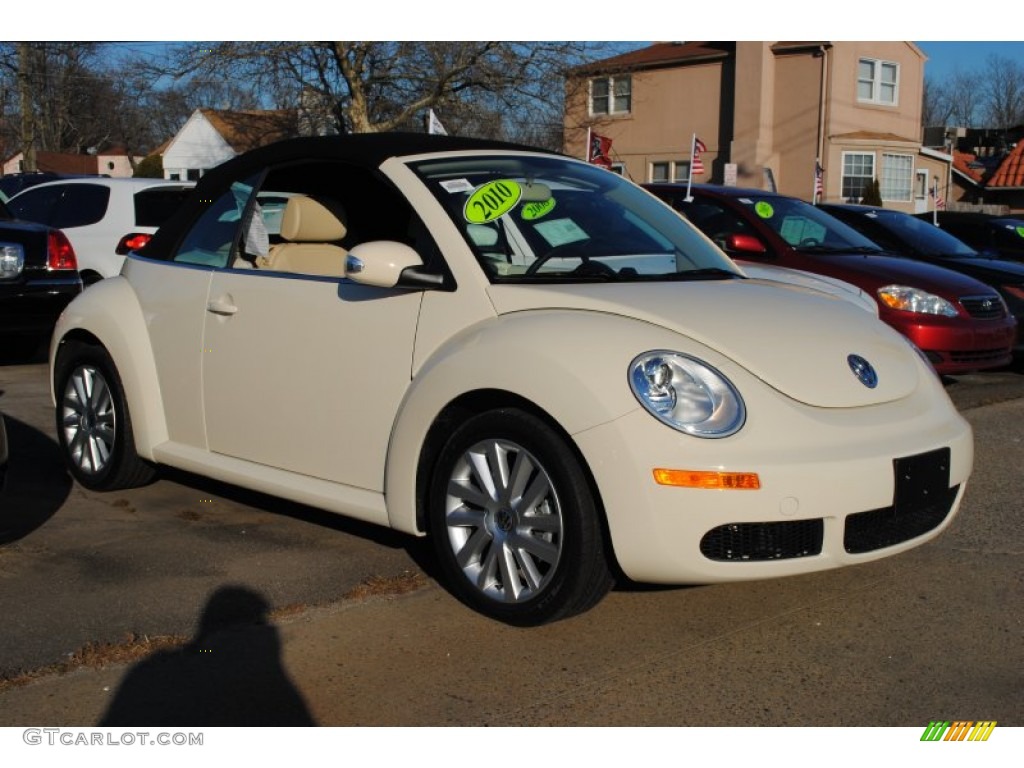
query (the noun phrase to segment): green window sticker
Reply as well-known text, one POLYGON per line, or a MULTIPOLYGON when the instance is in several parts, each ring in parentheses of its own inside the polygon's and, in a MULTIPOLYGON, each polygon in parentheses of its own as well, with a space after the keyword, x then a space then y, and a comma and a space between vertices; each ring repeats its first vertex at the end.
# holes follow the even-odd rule
POLYGON ((1016 227, 1016 232, 1020 237, 1024 238, 1024 226, 1020 226, 1016 227))
POLYGON ((541 202, 532 202, 524 205, 521 214, 523 220, 532 221, 539 219, 547 215, 554 209, 556 202, 554 198, 550 198, 541 202))
POLYGON ((755 204, 755 210, 758 216, 765 219, 771 218, 774 214, 773 206, 769 203, 764 201, 760 201, 755 204))
POLYGON ((505 179, 493 181, 485 184, 476 189, 466 202, 464 209, 464 218, 468 223, 480 224, 492 221, 504 215, 514 208, 521 198, 522 192, 520 185, 514 181, 505 179))

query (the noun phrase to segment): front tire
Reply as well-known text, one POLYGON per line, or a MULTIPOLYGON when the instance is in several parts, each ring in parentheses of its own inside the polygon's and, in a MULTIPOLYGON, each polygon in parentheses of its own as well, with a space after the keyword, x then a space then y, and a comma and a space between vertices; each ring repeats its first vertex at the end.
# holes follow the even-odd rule
POLYGON ((524 411, 510 408, 491 411, 472 417, 454 431, 441 450, 430 485, 429 506, 432 539, 442 569, 455 596, 483 614, 514 625, 537 625, 581 613, 596 604, 610 589, 613 581, 606 554, 601 514, 586 472, 565 439, 544 421, 524 411))
POLYGON ((109 354, 101 347, 69 342, 59 355, 55 367, 55 391, 57 396, 56 423, 59 444, 70 472, 81 485, 92 490, 107 491, 140 486, 152 481, 156 474, 154 467, 141 459, 136 452, 130 417, 121 381, 109 354))

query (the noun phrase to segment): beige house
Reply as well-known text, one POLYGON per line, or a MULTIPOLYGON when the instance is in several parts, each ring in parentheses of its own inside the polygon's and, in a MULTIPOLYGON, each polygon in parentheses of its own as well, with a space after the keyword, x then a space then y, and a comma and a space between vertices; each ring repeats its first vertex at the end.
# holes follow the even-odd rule
POLYGON ((567 84, 565 124, 565 152, 584 158, 589 131, 612 140, 611 157, 614 169, 637 181, 686 181, 690 171, 692 138, 695 134, 708 149, 700 156, 706 172, 692 181, 770 189, 809 200, 814 196, 816 162, 822 167, 823 201, 859 201, 868 182, 877 177, 885 206, 914 213, 931 209, 928 191, 934 183, 945 189, 953 159, 947 154, 921 146, 921 117, 925 56, 913 42, 747 42, 661 43, 577 68, 567 84))

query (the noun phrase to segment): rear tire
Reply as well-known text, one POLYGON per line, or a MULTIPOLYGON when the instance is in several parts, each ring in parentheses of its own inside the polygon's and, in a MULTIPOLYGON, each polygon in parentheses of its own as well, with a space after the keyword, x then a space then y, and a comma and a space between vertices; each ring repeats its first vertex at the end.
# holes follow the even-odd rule
POLYGON ((156 476, 155 468, 140 458, 136 452, 130 417, 121 381, 109 354, 102 347, 70 342, 60 351, 55 365, 56 423, 59 444, 70 472, 81 485, 93 490, 107 491, 141 486, 151 482, 156 476))
POLYGON ((429 507, 432 540, 443 572, 453 593, 471 607, 488 616, 515 625, 537 625, 578 614, 598 603, 614 583, 607 558, 600 510, 579 459, 563 437, 542 420, 524 411, 510 408, 485 412, 469 419, 454 431, 440 452, 430 484, 429 507))

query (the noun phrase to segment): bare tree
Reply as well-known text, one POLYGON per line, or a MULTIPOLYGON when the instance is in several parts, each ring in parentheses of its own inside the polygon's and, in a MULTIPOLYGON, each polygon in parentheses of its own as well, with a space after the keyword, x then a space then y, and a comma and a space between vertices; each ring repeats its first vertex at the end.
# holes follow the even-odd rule
POLYGON ((564 76, 566 69, 583 61, 593 44, 561 42, 510 43, 500 42, 404 41, 400 42, 330 41, 326 42, 232 42, 191 44, 175 50, 162 71, 175 77, 181 87, 194 80, 237 83, 266 108, 298 108, 305 112, 306 122, 321 132, 377 132, 401 129, 422 130, 422 120, 428 109, 437 111, 449 132, 497 138, 539 140, 559 146, 564 76))
POLYGON ((1024 120, 1024 68, 1015 60, 1000 56, 993 55, 988 57, 981 82, 987 123, 991 128, 1006 129, 1020 125, 1024 120))
POLYGON ((952 123, 957 126, 966 127, 976 127, 982 100, 980 84, 981 76, 977 73, 958 70, 954 72, 946 86, 947 96, 949 100, 950 116, 952 123))
POLYGON ((947 126, 953 111, 948 89, 931 77, 925 77, 924 84, 922 106, 922 127, 947 126))

